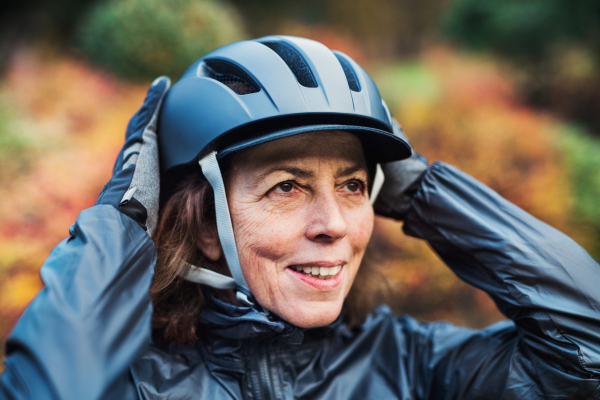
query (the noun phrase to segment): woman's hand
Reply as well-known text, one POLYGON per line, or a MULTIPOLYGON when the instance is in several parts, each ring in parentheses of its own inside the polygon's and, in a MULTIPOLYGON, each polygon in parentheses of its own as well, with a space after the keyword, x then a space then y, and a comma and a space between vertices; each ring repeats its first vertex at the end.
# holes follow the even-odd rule
MULTIPOLYGON (((374 209, 376 213, 382 216, 393 218, 401 221, 410 208, 411 196, 410 189, 414 184, 420 180, 428 166, 427 161, 424 157, 417 153, 413 150, 411 158, 381 165, 386 179, 374 205, 374 209)), ((394 133, 406 141, 409 142, 395 118, 393 122, 394 133)))
POLYGON ((144 227, 150 235, 157 223, 159 194, 159 166, 156 130, 158 114, 164 97, 170 86, 170 78, 162 76, 156 79, 151 86, 142 106, 129 122, 126 132, 125 144, 119 153, 113 171, 113 176, 103 189, 95 205, 111 205, 144 227))

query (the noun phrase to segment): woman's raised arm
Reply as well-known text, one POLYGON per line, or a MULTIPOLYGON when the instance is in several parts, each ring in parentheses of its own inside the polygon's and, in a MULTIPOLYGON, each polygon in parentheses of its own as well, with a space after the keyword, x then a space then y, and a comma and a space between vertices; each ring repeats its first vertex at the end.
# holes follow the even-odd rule
POLYGON ((484 185, 453 167, 442 163, 434 163, 426 172, 406 214, 404 229, 407 234, 426 240, 460 278, 490 294, 502 312, 513 321, 500 323, 481 331, 459 328, 443 323, 424 325, 420 329, 419 361, 422 367, 421 392, 430 394, 425 398, 448 399, 475 399, 488 398, 519 399, 577 399, 600 398, 600 266, 573 240, 512 204, 484 185))
POLYGON ((130 121, 127 131, 125 145, 119 154, 112 178, 104 188, 95 206, 82 212, 70 230, 70 237, 61 242, 52 252, 40 271, 45 286, 24 312, 6 343, 6 369, 0 377, 0 399, 122 399, 137 398, 129 373, 129 366, 150 342, 152 305, 148 291, 151 281, 156 260, 156 251, 149 234, 155 224, 158 205, 158 163, 155 132, 157 115, 163 98, 170 85, 168 78, 159 78, 153 84, 142 107, 130 121))

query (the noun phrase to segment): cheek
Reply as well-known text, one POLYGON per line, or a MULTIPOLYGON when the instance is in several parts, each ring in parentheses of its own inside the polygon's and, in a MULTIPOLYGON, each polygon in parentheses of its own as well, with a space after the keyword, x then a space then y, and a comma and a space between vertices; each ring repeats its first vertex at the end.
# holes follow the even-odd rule
POLYGON ((346 297, 352 286, 359 269, 374 228, 374 211, 370 204, 360 211, 348 216, 350 221, 348 229, 348 241, 353 253, 353 260, 349 266, 346 277, 346 283, 343 292, 343 298, 346 297))
POLYGON ((300 222, 303 218, 296 213, 274 213, 270 210, 265 210, 258 204, 239 206, 231 209, 232 218, 238 249, 240 256, 253 263, 263 260, 277 261, 289 253, 303 236, 303 226, 300 222))
POLYGON ((369 242, 374 228, 374 212, 372 206, 369 204, 354 211, 347 216, 348 226, 348 239, 354 250, 358 253, 364 253, 369 242))
POLYGON ((281 283, 289 256, 296 253, 298 244, 303 240, 303 226, 300 222, 302 218, 295 213, 275 213, 262 209, 258 204, 252 204, 231 209, 231 213, 242 271, 252 292, 261 303, 268 308, 274 305, 282 292, 281 283))

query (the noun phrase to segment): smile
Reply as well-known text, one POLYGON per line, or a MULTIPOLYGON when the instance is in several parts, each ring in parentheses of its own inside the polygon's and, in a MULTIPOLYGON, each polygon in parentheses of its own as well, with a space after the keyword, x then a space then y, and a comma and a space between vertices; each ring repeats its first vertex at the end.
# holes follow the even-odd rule
POLYGON ((292 276, 305 284, 307 284, 320 291, 333 291, 339 286, 342 281, 342 277, 344 273, 346 262, 341 260, 330 262, 325 262, 327 261, 302 264, 294 264, 287 267, 285 271, 292 276))
POLYGON ((309 276, 323 280, 328 280, 333 278, 339 273, 342 268, 342 265, 339 265, 331 267, 307 266, 297 265, 293 265, 289 267, 289 268, 299 273, 304 275, 309 276))

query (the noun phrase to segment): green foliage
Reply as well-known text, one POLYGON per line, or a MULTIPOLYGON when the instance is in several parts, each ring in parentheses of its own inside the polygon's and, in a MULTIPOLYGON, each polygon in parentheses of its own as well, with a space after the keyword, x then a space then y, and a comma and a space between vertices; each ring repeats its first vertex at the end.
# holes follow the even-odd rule
POLYGON ((574 2, 567 0, 504 0, 495 2, 475 0, 455 0, 450 3, 448 11, 442 21, 442 31, 451 38, 473 49, 491 49, 507 55, 534 59, 542 57, 555 45, 576 42, 589 42, 590 46, 598 46, 600 39, 600 3, 596 0, 582 0, 574 2))
POLYGON ((562 129, 559 141, 564 150, 570 172, 571 180, 574 190, 576 216, 585 224, 591 227, 596 235, 596 250, 593 255, 600 257, 600 145, 600 140, 590 136, 583 131, 573 126, 567 126, 562 129))
POLYGON ((120 76, 140 80, 152 79, 162 75, 167 75, 174 79, 178 78, 193 62, 212 50, 233 41, 242 39, 244 35, 239 20, 233 11, 222 3, 215 0, 112 0, 96 6, 81 23, 78 44, 80 48, 91 61, 107 68, 120 76))
POLYGON ((537 108, 543 108, 562 118, 583 124, 594 133, 600 133, 600 116, 597 105, 600 101, 599 79, 600 67, 600 0, 506 0, 492 1, 470 0, 450 0, 446 13, 441 20, 441 30, 445 37, 472 50, 490 51, 510 59, 518 71, 519 90, 527 103, 537 108))
POLYGON ((438 77, 421 63, 417 62, 406 62, 387 65, 371 72, 377 81, 378 87, 382 96, 386 101, 389 108, 395 112, 408 103, 430 103, 435 101, 441 97, 441 89, 438 77))
POLYGON ((31 152, 32 150, 31 141, 24 131, 23 127, 18 118, 14 117, 14 111, 7 106, 4 101, 0 101, 0 181, 4 181, 26 171, 29 167, 32 156, 31 152))

